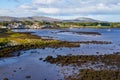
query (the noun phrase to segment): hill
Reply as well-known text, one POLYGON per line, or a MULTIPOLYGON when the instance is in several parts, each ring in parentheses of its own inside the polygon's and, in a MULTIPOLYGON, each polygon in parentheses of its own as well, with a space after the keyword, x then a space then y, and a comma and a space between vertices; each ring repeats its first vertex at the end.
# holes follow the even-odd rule
POLYGON ((89 18, 81 17, 75 19, 63 20, 53 18, 49 17, 39 16, 25 17, 16 17, 4 16, 0 16, 0 22, 5 21, 38 21, 51 22, 101 22, 101 21, 89 18))

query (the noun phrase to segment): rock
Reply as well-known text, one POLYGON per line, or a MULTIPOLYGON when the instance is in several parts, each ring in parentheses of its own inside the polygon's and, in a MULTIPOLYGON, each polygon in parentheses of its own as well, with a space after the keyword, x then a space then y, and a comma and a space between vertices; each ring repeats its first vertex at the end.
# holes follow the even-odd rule
POLYGON ((31 78, 31 76, 27 76, 24 78, 31 78))
POLYGON ((4 78, 1 80, 10 80, 8 78, 4 78))

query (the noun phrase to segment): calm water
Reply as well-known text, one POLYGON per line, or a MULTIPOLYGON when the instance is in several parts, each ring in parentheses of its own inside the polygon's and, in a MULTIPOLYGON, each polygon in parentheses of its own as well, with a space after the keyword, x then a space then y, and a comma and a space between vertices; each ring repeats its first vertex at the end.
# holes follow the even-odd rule
MULTIPOLYGON (((21 51, 21 55, 22 54, 20 57, 4 58, 0 59, 0 80, 3 78, 7 77, 8 78, 11 80, 26 80, 28 79, 24 78, 27 76, 31 76, 31 78, 29 79, 27 80, 43 80, 47 79, 48 80, 56 80, 60 79, 64 80, 67 76, 77 73, 77 72, 79 69, 78 67, 68 66, 64 66, 49 64, 38 59, 41 58, 45 58, 49 55, 56 57, 56 55, 65 55, 69 54, 78 55, 93 55, 106 54, 110 54, 114 52, 120 52, 120 36, 119 38, 120 33, 120 29, 118 28, 109 30, 107 29, 84 29, 72 28, 74 29, 55 30, 51 30, 43 29, 45 30, 26 29, 14 30, 12 31, 19 32, 36 32, 32 34, 34 34, 42 37, 43 38, 47 38, 60 40, 65 41, 90 41, 94 40, 101 41, 110 41, 113 43, 111 44, 106 45, 96 44, 81 44, 81 46, 77 48, 61 48, 55 49, 51 48, 39 49, 34 49, 25 51, 21 51), (82 35, 74 34, 73 31, 76 32, 84 31, 89 32, 98 32, 102 34, 102 35, 97 36, 89 35, 82 35), (62 31, 66 31, 66 30, 70 32, 59 32, 62 31), (99 54, 96 54, 96 52, 99 52, 99 54)), ((90 68, 83 65, 82 69, 83 68, 90 68)))
POLYGON ((107 29, 98 29, 82 28, 75 28, 71 29, 63 29, 57 30, 59 29, 54 30, 50 29, 40 30, 29 29, 15 30, 13 31, 20 32, 36 32, 32 34, 34 34, 42 37, 43 38, 54 39, 64 41, 74 41, 72 42, 79 41, 94 41, 92 40, 97 41, 109 41, 113 43, 111 44, 106 45, 96 44, 81 44, 81 47, 80 48, 66 49, 65 49, 61 51, 66 53, 65 54, 71 53, 80 54, 80 53, 83 54, 96 54, 96 52, 99 52, 101 54, 107 54, 115 52, 119 52, 120 50, 120 30, 119 28, 109 29, 111 30, 107 29), (102 34, 103 35, 95 35, 97 36, 91 35, 82 35, 72 33, 74 32, 82 32, 80 31, 87 32, 98 32, 102 34), (68 32, 59 32, 61 31, 70 31, 68 32))

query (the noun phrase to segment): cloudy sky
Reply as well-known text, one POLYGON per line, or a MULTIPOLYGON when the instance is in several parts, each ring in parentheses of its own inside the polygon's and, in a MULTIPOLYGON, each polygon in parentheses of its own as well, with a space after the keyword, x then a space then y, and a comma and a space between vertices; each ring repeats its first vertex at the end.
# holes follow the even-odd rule
POLYGON ((12 16, 19 17, 36 16, 45 16, 57 18, 64 19, 68 19, 82 17, 87 17, 104 21, 113 21, 120 22, 120 0, 0 0, 0 16, 12 16))

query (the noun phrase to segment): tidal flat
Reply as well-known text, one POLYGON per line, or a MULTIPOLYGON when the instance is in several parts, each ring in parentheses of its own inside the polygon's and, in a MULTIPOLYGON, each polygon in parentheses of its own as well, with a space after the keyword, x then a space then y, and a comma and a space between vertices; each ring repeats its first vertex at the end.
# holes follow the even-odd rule
POLYGON ((25 79, 32 80, 89 80, 118 80, 120 79, 119 74, 120 76, 120 66, 119 62, 120 56, 120 39, 119 37, 120 33, 120 29, 115 28, 111 28, 111 31, 108 31, 108 29, 104 29, 84 28, 76 28, 68 29, 70 28, 67 28, 63 29, 38 29, 40 30, 34 29, 15 29, 11 31, 10 30, 1 32, 0 37, 0 47, 1 45, 0 52, 0 80, 4 79, 13 80, 27 80, 25 79))

